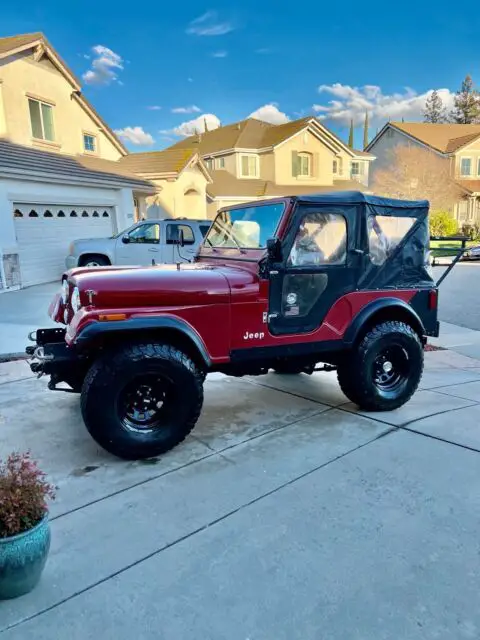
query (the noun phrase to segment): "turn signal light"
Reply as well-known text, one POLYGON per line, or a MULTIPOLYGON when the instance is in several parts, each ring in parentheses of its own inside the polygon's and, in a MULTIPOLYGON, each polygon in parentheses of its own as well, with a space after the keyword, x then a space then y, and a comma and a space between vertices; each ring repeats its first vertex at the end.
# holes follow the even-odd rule
POLYGON ((429 292, 428 303, 428 307, 431 311, 437 309, 438 303, 438 290, 434 289, 436 290, 430 290, 429 292))
POLYGON ((102 321, 119 321, 124 320, 127 318, 126 314, 118 313, 120 314, 100 314, 99 316, 99 320, 102 321))

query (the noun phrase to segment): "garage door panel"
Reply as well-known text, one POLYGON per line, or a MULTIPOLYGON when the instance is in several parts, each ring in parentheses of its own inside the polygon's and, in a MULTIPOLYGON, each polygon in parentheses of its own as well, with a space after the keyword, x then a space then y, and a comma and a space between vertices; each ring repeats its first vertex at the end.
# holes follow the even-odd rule
POLYGON ((19 252, 23 287, 58 280, 65 268, 65 258, 68 253, 69 244, 74 240, 85 238, 107 237, 113 234, 114 207, 70 206, 52 205, 38 205, 32 204, 15 204, 14 221, 19 252))

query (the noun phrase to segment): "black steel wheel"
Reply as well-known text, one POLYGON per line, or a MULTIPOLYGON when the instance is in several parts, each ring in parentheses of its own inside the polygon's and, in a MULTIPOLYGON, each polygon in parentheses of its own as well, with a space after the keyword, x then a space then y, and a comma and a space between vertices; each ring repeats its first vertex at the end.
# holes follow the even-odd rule
POLYGON ((89 433, 105 449, 116 456, 127 459, 141 459, 153 457, 169 450, 184 440, 196 424, 203 402, 203 376, 192 361, 185 354, 169 345, 153 344, 139 344, 126 346, 113 353, 107 353, 93 364, 87 375, 82 391, 81 403, 83 417, 89 433))
POLYGON ((398 408, 409 400, 417 388, 423 372, 423 348, 419 337, 413 328, 405 323, 397 321, 389 321, 380 324, 369 331, 355 349, 338 364, 337 374, 340 385, 345 395, 362 409, 372 411, 386 411, 398 408))

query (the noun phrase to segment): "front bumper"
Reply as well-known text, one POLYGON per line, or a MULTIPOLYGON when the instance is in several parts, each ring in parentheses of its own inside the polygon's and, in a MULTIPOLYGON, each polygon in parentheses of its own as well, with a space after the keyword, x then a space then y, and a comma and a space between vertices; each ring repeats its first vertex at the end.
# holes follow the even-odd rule
POLYGON ((68 376, 72 374, 81 362, 79 357, 75 350, 68 346, 65 341, 65 336, 66 330, 63 328, 51 328, 47 329, 39 329, 29 335, 29 339, 36 344, 26 347, 26 354, 31 357, 29 364, 31 371, 39 376, 46 374, 51 376, 49 388, 54 389, 56 384, 67 379, 68 376))

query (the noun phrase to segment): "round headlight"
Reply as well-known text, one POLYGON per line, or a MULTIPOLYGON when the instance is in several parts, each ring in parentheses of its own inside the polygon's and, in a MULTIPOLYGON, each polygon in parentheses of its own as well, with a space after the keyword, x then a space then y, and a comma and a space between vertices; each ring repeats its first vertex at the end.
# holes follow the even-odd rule
POLYGON ((81 308, 80 293, 78 287, 75 287, 72 293, 71 300, 71 305, 74 312, 75 313, 81 308))
POLYGON ((67 279, 63 279, 62 284, 62 300, 65 305, 68 301, 69 293, 69 285, 67 279))

